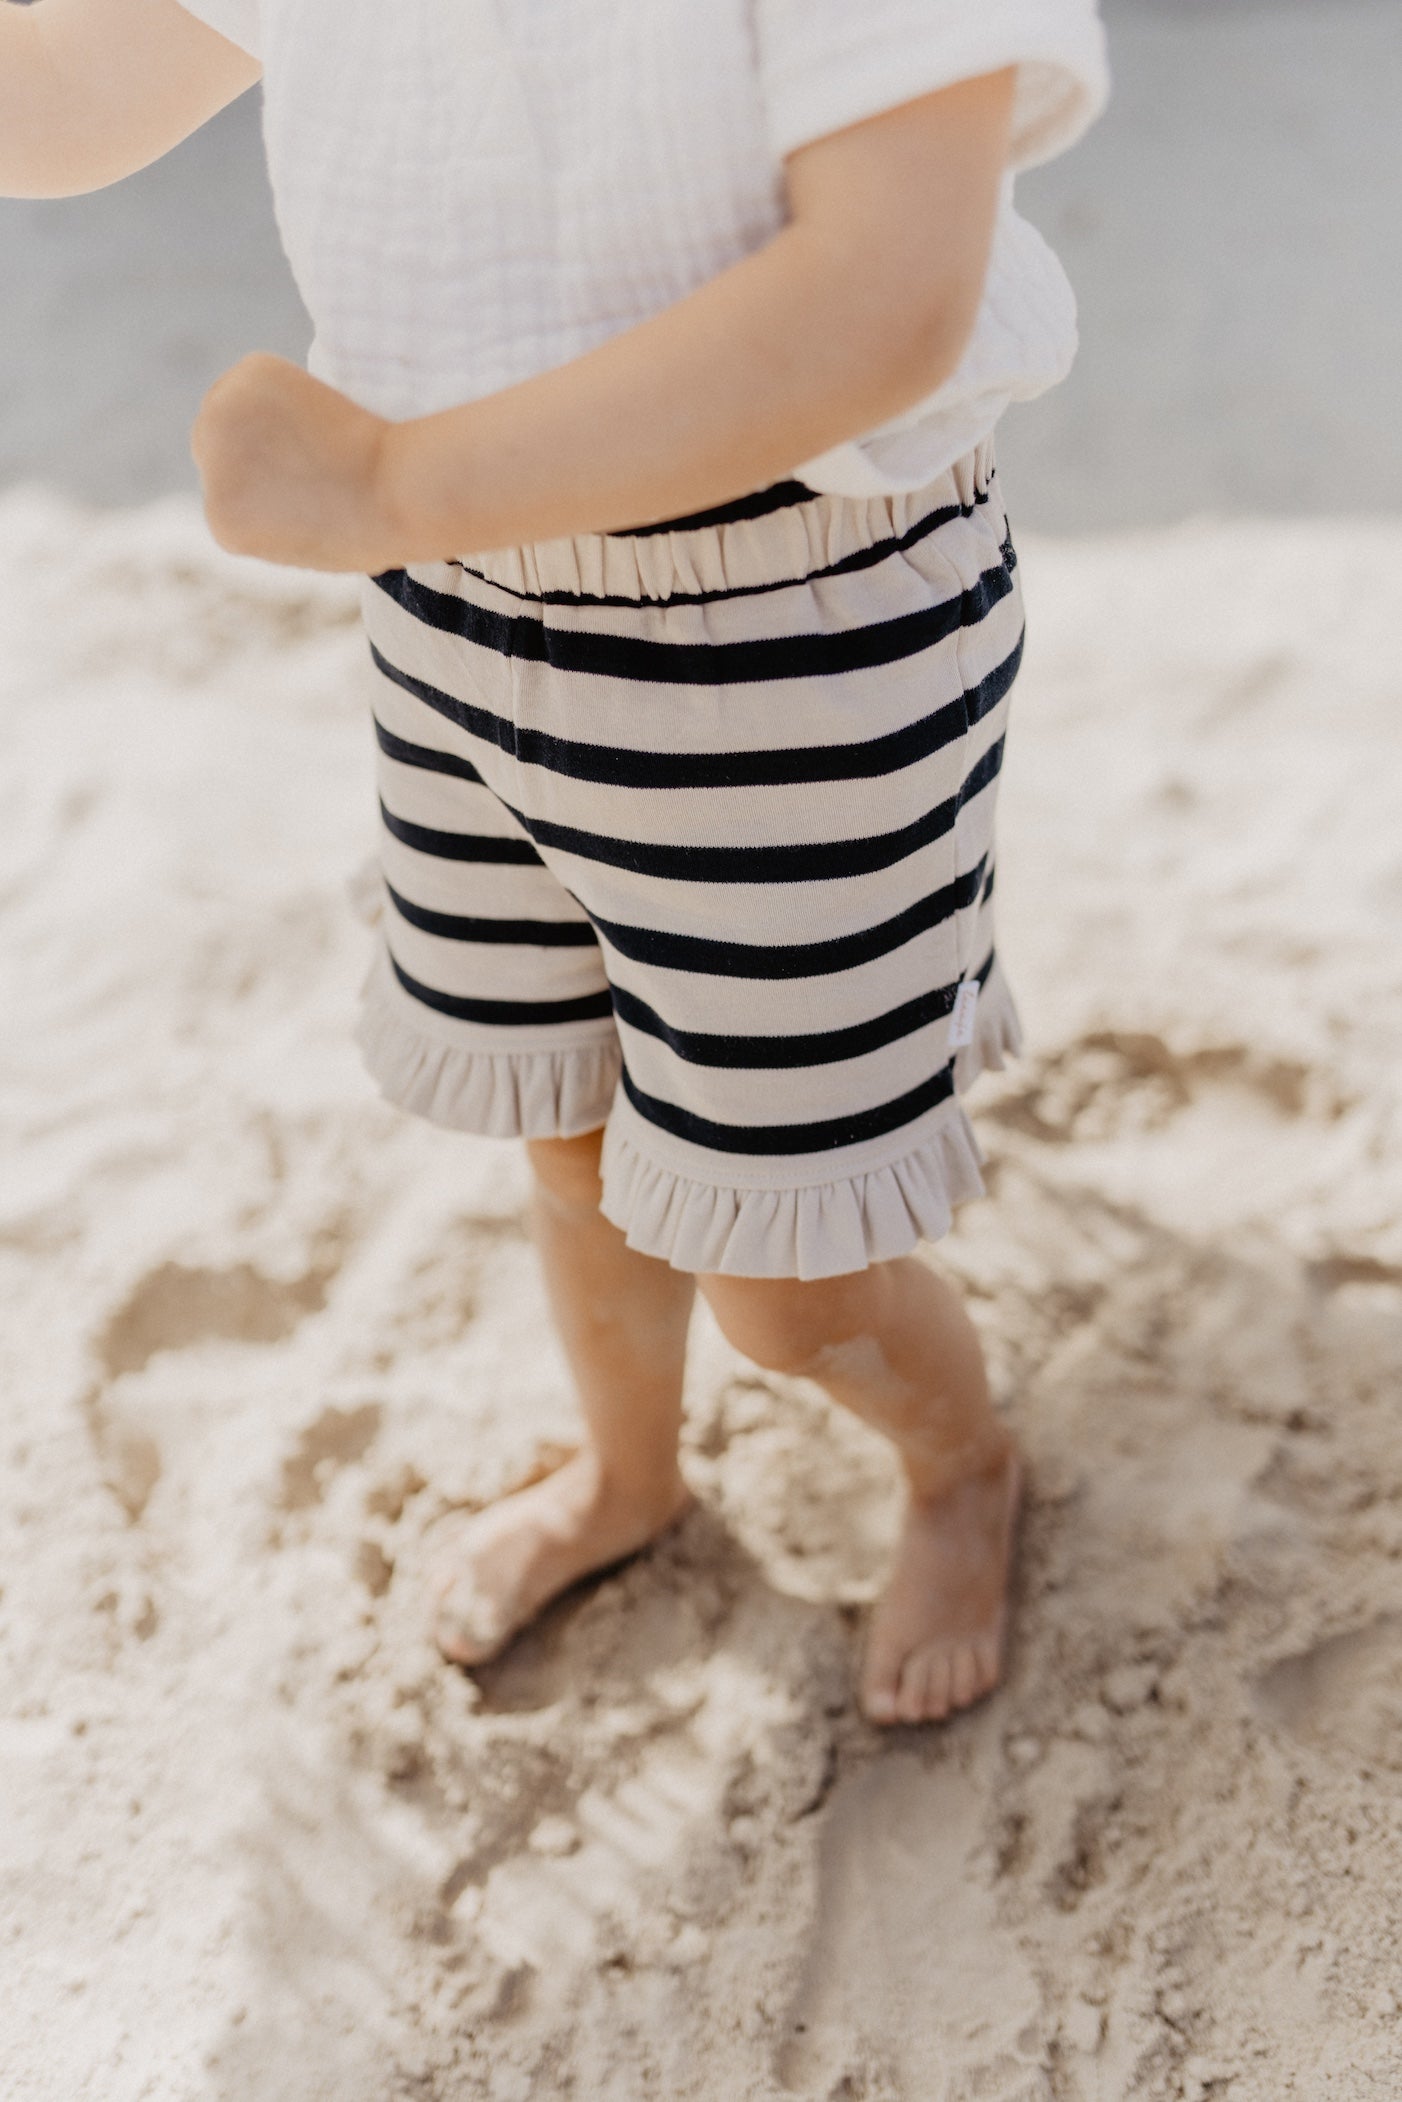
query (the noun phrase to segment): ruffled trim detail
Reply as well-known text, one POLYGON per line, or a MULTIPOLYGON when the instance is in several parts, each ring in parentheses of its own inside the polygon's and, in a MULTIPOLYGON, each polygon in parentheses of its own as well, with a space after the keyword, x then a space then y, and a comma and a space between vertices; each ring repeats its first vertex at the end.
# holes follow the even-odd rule
POLYGON ((548 1051, 478 1051, 417 1027, 400 1002, 375 997, 372 985, 363 1005, 357 1038, 367 1069, 388 1101, 438 1126, 481 1136, 504 1138, 567 1138, 602 1127, 610 1114, 622 1065, 616 1037, 548 1051))
POLYGON ((653 1163, 612 1123, 605 1138, 603 1214, 625 1231, 629 1246, 690 1273, 817 1279, 849 1273, 908 1254, 922 1240, 937 1240, 949 1230, 955 1205, 984 1194, 980 1153, 966 1115, 956 1101, 906 1156, 878 1169, 844 1179, 779 1190, 716 1186, 691 1179, 653 1163))
POLYGON ((776 1190, 711 1184, 659 1163, 642 1150, 648 1129, 621 1099, 605 1132, 603 1214, 625 1231, 629 1246, 690 1273, 816 1279, 850 1273, 909 1254, 921 1241, 936 1241, 950 1230, 957 1205, 985 1195, 980 1149, 959 1097, 985 1071, 1000 1071, 1022 1048, 1022 1031, 1013 998, 996 961, 979 998, 974 1041, 955 1055, 956 1096, 902 1157, 847 1177, 776 1190))

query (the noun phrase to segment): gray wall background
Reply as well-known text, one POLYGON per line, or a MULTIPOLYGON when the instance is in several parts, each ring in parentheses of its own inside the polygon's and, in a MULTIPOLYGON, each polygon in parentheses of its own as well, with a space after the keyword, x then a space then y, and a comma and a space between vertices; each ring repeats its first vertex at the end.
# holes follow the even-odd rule
MULTIPOLYGON (((1109 115, 1076 153, 1025 180, 1019 200, 1067 262, 1081 299, 1083 348, 1073 379, 1049 398, 1011 414, 1003 428, 1002 469, 1016 519, 1058 532, 1130 527, 1193 515, 1402 510, 1402 294, 1401 7, 1396 0, 1107 0, 1117 92, 1109 115)), ((303 356, 311 332, 280 252, 262 165, 256 92, 154 168, 96 197, 51 203, 0 201, 0 484, 35 476, 102 503, 130 502, 196 484, 186 434, 204 388, 251 347, 303 356)))

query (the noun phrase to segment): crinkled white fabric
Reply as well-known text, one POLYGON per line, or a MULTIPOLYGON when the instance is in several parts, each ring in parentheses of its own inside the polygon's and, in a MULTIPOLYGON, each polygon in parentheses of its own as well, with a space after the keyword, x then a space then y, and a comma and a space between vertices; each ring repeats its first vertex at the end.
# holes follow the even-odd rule
MULTIPOLYGON (((1013 64, 1019 68, 1012 170, 1061 152, 1095 119, 1109 88, 1097 0, 629 0, 394 0, 185 0, 188 10, 263 59, 268 162, 283 241, 316 329, 310 369, 369 409, 398 421, 482 397, 566 362, 669 306, 772 238, 784 219, 783 157, 802 145, 933 90, 1013 64)), ((985 437, 1007 403, 1043 392, 1067 371, 1076 347, 1075 301, 1056 257, 1014 210, 1011 176, 1001 201, 983 306, 958 372, 918 408, 796 470, 813 489, 863 497, 921 488, 985 437)))
POLYGON ((621 1066, 620 1046, 611 1024, 602 1035, 596 1027, 553 1050, 481 1050, 464 1041, 468 1033, 406 998, 381 955, 373 968, 364 991, 357 1038, 367 1069, 388 1101, 439 1126, 483 1136, 506 1138, 572 1137, 604 1126, 613 1103, 621 1066))
MULTIPOLYGON (((604 1135, 602 1212, 624 1232, 630 1247, 692 1274, 815 1279, 847 1274, 909 1254, 922 1240, 936 1241, 949 1231, 956 1206, 984 1194, 981 1151, 957 1094, 918 1124, 881 1143, 889 1157, 869 1146, 854 1165, 850 1148, 844 1156, 845 1175, 774 1190, 740 1179, 754 1172, 754 1162, 737 1159, 727 1162, 737 1179, 722 1184, 714 1179, 723 1157, 683 1147, 643 1121, 620 1094, 604 1135), (710 1173, 689 1173, 675 1163, 688 1154, 710 1173)), ((975 1041, 958 1055, 956 1083, 965 1088, 985 1069, 999 1070, 1020 1048, 1021 1034, 1012 998, 996 967, 980 1000, 975 1041)))

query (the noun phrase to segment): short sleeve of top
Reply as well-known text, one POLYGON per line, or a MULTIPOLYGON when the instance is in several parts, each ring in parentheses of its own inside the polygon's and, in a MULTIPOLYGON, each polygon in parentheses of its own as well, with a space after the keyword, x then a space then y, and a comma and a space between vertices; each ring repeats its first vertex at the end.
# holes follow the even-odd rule
POLYGON ((1109 85, 1104 36, 1095 0, 756 0, 759 54, 772 148, 781 158, 807 143, 942 88, 1016 64, 1018 71, 1010 165, 1015 171, 1047 160, 1074 143, 1104 107, 1109 85))
POLYGON ((180 0, 185 10, 255 57, 262 57, 262 45, 259 0, 180 0))

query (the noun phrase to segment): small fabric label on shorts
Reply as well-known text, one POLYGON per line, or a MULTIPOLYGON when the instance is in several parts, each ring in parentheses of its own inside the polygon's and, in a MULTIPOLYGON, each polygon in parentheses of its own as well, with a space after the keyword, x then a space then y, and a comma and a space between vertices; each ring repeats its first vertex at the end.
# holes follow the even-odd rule
POLYGON ((962 982, 958 988, 952 1013, 949 1037, 949 1047, 956 1050, 969 1046, 974 1041, 976 1009, 981 988, 977 980, 962 982))

